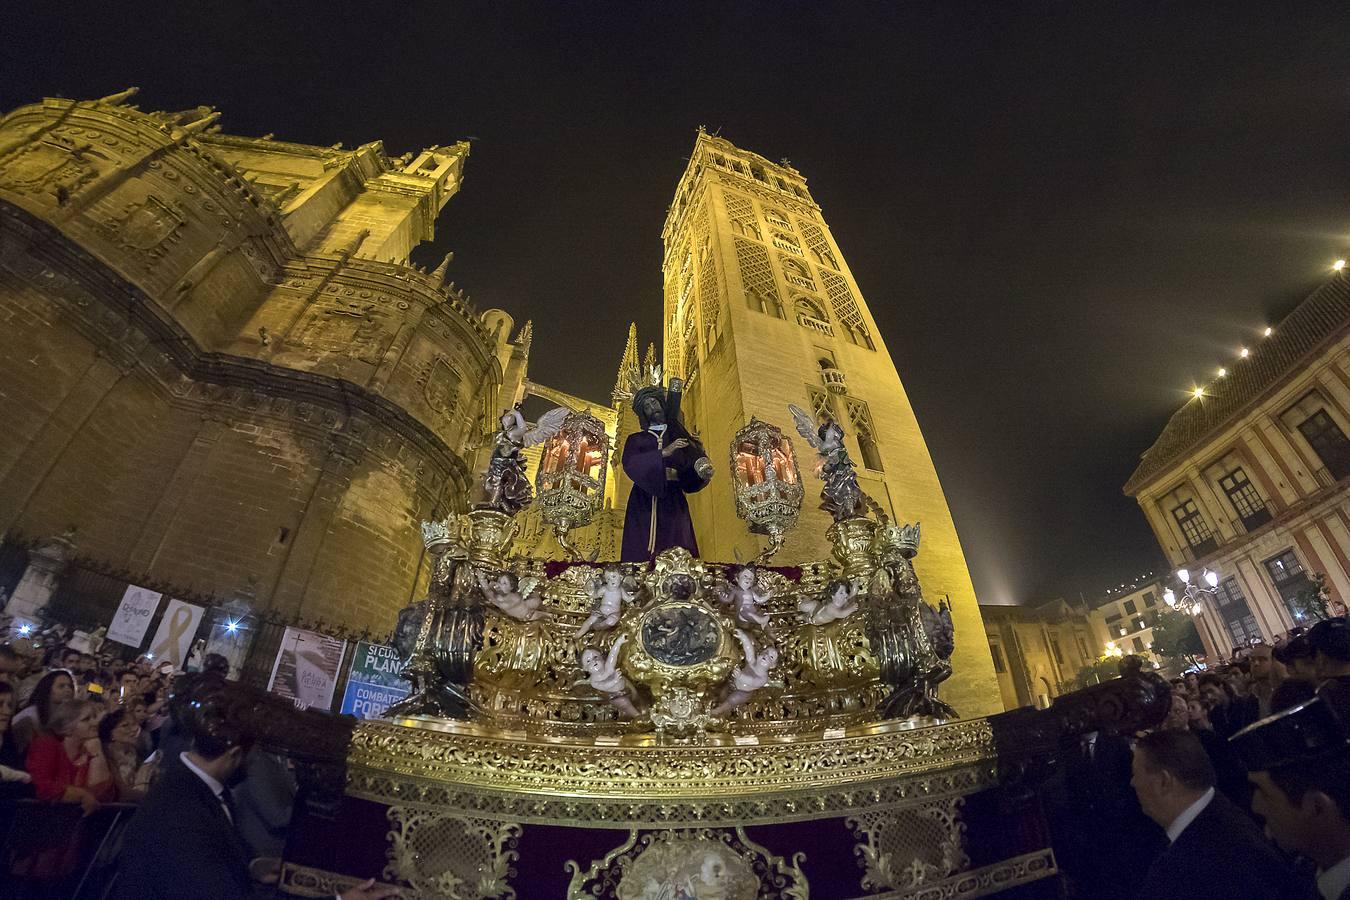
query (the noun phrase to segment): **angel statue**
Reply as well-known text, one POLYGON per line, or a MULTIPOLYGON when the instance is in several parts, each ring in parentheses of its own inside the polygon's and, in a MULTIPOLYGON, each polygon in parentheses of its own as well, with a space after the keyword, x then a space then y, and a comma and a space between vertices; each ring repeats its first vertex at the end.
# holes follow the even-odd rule
POLYGON ((823 625, 846 618, 858 610, 859 605, 856 599, 859 586, 844 579, 834 579, 827 585, 824 598, 803 600, 798 607, 805 624, 823 625))
POLYGON ((625 583, 623 571, 618 565, 610 565, 605 567, 599 579, 591 582, 589 590, 593 606, 592 613, 583 623, 574 636, 580 638, 592 630, 609 629, 617 625, 622 607, 624 602, 632 603, 637 597, 635 586, 625 583))
POLYGON ((493 449, 483 480, 485 502, 481 505, 513 516, 530 503, 533 496, 531 486, 526 475, 526 462, 521 452, 525 448, 539 444, 557 434, 570 411, 564 407, 557 407, 542 415, 532 428, 526 424, 518 404, 512 408, 504 410, 499 420, 500 428, 493 437, 493 449))
POLYGON ((604 695, 624 718, 634 718, 640 713, 629 696, 629 685, 617 666, 618 655, 626 639, 626 635, 620 635, 611 647, 606 657, 597 650, 589 647, 580 654, 580 664, 586 675, 586 681, 598 692, 604 695))
POLYGON ((483 571, 476 573, 478 583, 489 603, 507 616, 522 621, 535 621, 546 618, 548 614, 540 609, 541 603, 541 596, 535 591, 541 579, 533 578, 519 579, 513 572, 501 571, 491 581, 483 571))
POLYGON ((771 670, 777 665, 779 654, 775 647, 769 646, 757 653, 752 640, 748 634, 738 628, 735 633, 742 646, 746 663, 731 674, 730 688, 724 698, 710 713, 713 717, 719 717, 747 702, 754 691, 761 689, 769 683, 771 670))
POLYGON ((720 602, 732 604, 737 621, 742 625, 754 625, 762 629, 768 625, 770 618, 760 609, 768 602, 772 595, 771 591, 760 588, 755 566, 747 564, 737 569, 731 581, 722 585, 719 592, 720 602))
POLYGON ((828 418, 818 425, 812 416, 796 405, 788 404, 798 431, 818 453, 816 474, 823 482, 820 508, 830 513, 836 522, 865 515, 868 507, 873 505, 859 486, 852 462, 844 445, 844 431, 839 424, 828 418))

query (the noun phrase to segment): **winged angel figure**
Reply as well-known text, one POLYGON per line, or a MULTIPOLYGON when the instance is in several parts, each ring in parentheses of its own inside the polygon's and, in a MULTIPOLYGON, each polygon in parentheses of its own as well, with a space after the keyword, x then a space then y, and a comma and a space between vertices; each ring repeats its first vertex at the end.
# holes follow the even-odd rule
POLYGON ((532 489, 526 474, 526 462, 521 452, 525 448, 539 444, 556 434, 570 412, 566 407, 557 407, 542 415, 533 427, 527 425, 518 406, 503 411, 500 420, 500 427, 494 436, 492 454, 483 478, 485 506, 513 516, 530 503, 533 497, 532 489))
POLYGON ((818 453, 816 473, 823 482, 820 508, 830 513, 836 522, 865 515, 868 508, 876 509, 875 505, 859 486, 853 464, 844 445, 844 432, 841 425, 828 418, 818 424, 811 414, 795 405, 789 405, 797 430, 818 453))

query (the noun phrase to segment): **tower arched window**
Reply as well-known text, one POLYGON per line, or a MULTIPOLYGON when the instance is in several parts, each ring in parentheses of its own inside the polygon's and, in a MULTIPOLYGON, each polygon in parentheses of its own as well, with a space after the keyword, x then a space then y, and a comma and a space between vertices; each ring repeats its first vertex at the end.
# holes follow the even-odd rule
POLYGON ((850 341, 857 346, 863 347, 870 350, 875 350, 875 346, 866 328, 861 325, 855 325, 853 326, 846 326, 846 332, 850 341))
POLYGON ((848 396, 845 400, 847 417, 858 442, 861 460, 865 468, 875 471, 884 471, 874 429, 867 403, 848 396))
POLYGON ((815 282, 810 271, 805 264, 797 260, 786 257, 780 257, 780 261, 786 280, 795 285, 811 290, 815 290, 815 282))
POLYGON ((794 299, 795 311, 821 321, 827 321, 826 316, 821 306, 809 298, 799 296, 794 299))
POLYGON ((785 317, 781 303, 777 297, 770 297, 760 290, 752 287, 747 292, 747 298, 750 308, 781 319, 785 317))

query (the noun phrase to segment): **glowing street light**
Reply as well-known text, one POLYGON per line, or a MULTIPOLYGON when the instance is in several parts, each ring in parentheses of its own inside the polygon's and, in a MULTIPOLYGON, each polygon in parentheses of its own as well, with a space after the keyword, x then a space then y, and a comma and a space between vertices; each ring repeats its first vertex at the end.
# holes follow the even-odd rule
POLYGON ((1199 387, 1193 388, 1193 395, 1196 399, 1200 399, 1205 396, 1203 388, 1199 387))
POLYGON ((1337 272, 1341 272, 1345 268, 1346 264, 1346 259, 1339 259, 1335 261, 1332 267, 1333 271, 1337 272))
POLYGON ((1227 372, 1226 368, 1220 367, 1217 371, 1217 376, 1221 378, 1226 376, 1227 372))
POLYGON ((1248 357, 1250 352, 1248 348, 1242 347, 1239 353, 1240 358, 1244 359, 1248 357))
POLYGON ((1273 333, 1273 327, 1267 326, 1263 332, 1263 337, 1270 337, 1273 333))
POLYGON ((1197 615, 1203 608, 1203 601, 1206 596, 1214 599, 1219 581, 1219 575, 1217 571, 1206 568, 1201 572, 1201 579, 1206 586, 1191 582, 1191 573, 1185 568, 1177 569, 1176 576, 1183 586, 1181 597, 1170 587, 1164 588, 1163 601, 1171 608, 1190 615, 1197 615))

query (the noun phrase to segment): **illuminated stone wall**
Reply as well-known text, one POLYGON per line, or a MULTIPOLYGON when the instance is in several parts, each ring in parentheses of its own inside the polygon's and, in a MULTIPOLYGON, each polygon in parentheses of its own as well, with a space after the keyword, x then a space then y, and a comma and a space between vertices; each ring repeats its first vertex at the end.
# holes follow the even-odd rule
POLYGON ((736 518, 725 456, 733 435, 755 415, 793 435, 808 491, 800 523, 781 553, 782 560, 827 558, 829 517, 816 507, 820 483, 811 474, 815 452, 796 436, 786 404, 822 411, 843 423, 863 487, 899 522, 922 522, 923 540, 916 568, 929 601, 950 595, 956 628, 955 674, 942 693, 964 716, 999 712, 1002 705, 970 577, 954 524, 928 450, 896 370, 851 271, 798 171, 738 148, 723 139, 700 133, 668 216, 664 232, 665 362, 690 381, 685 407, 687 421, 702 437, 721 475, 691 502, 702 555, 717 559, 752 558, 762 542, 736 518), (859 445, 861 434, 871 434, 871 447, 859 445))
POLYGON ((80 554, 185 588, 225 595, 252 586, 262 607, 384 631, 417 590, 424 562, 417 520, 442 514, 466 494, 473 450, 515 358, 505 394, 516 396, 526 363, 508 317, 493 310, 478 317, 440 269, 429 274, 408 264, 408 251, 431 236, 435 216, 459 187, 467 145, 432 149, 394 161, 377 142, 346 151, 213 134, 211 110, 146 114, 111 98, 106 101, 49 100, 11 112, 0 121, 0 503, 0 529, 39 537, 75 524, 80 554))

